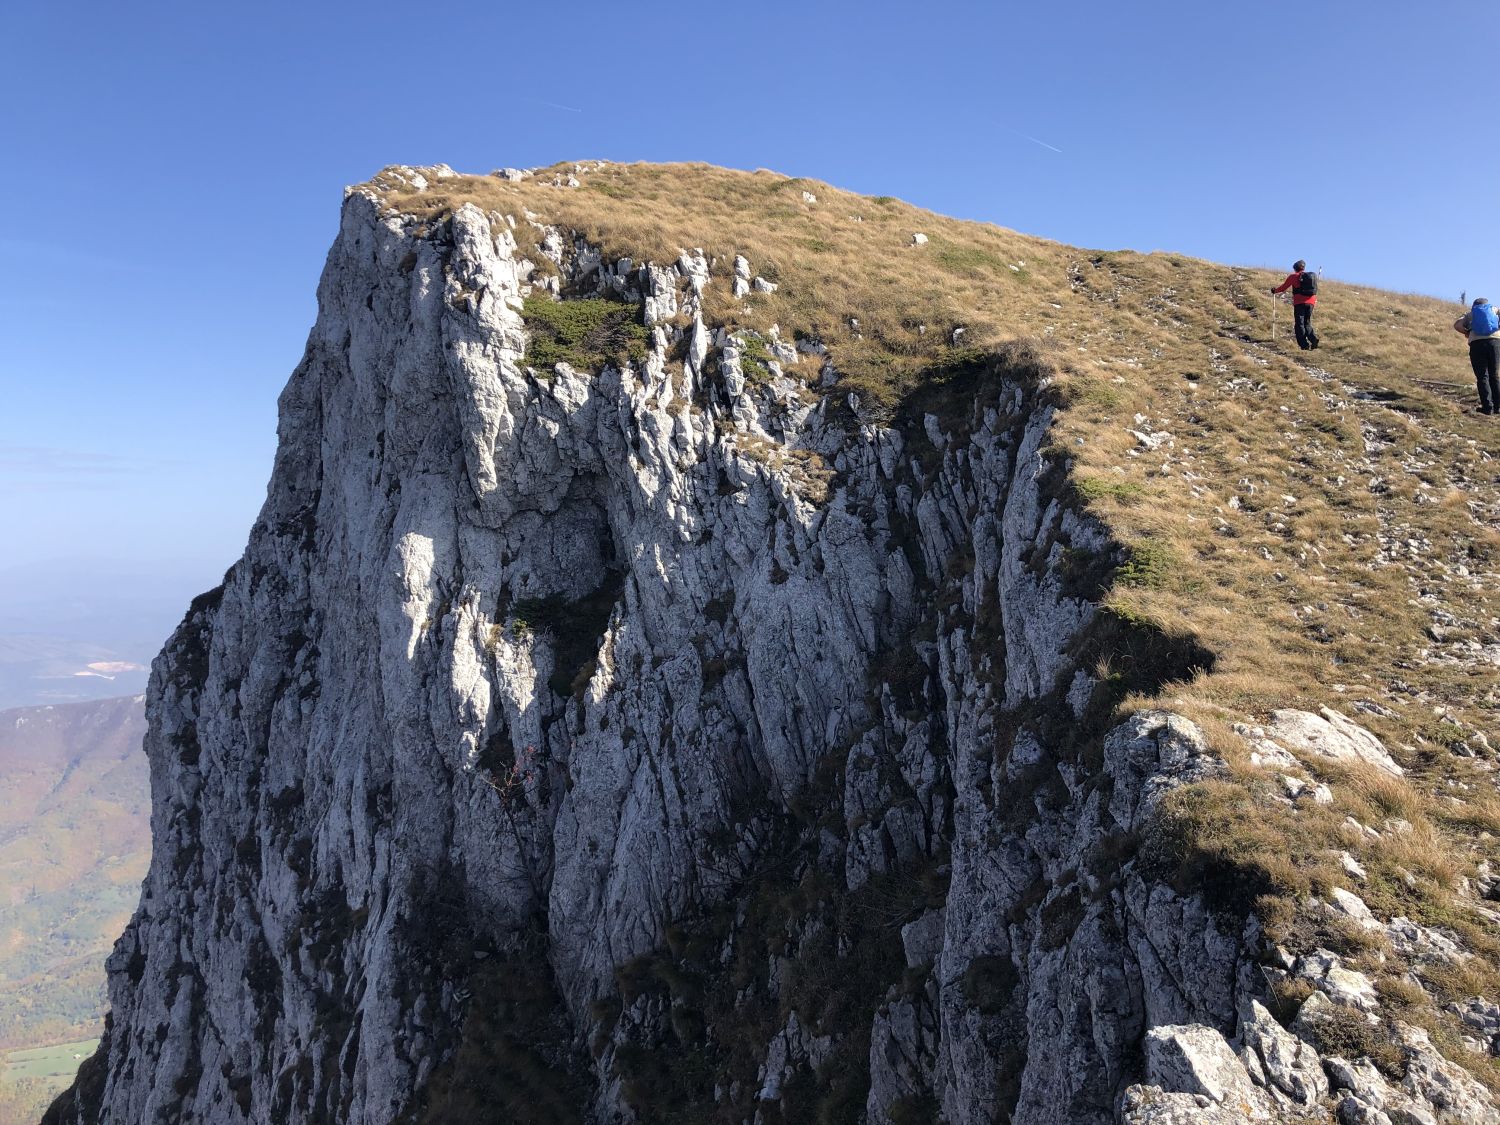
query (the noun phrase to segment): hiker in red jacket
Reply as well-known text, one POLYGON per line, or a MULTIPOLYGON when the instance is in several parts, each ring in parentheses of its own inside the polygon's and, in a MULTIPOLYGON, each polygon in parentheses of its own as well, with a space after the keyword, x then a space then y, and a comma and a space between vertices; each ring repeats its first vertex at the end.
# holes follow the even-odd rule
POLYGON ((1319 339, 1312 325, 1312 315, 1316 304, 1318 288, 1318 275, 1307 269, 1305 261, 1299 260, 1293 265, 1293 271, 1280 286, 1271 289, 1271 294, 1276 295, 1291 289, 1293 297, 1295 334, 1298 345, 1302 350, 1313 350, 1319 346, 1319 339))

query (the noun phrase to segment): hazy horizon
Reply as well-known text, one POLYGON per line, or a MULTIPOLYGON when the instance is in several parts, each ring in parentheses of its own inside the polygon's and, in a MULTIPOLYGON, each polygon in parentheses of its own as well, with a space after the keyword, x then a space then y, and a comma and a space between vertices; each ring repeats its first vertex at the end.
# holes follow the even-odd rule
MULTIPOLYGON (((549 94, 502 82, 474 113, 431 113, 430 98, 391 96, 391 72, 370 60, 402 56, 406 10, 278 5, 252 12, 171 5, 149 11, 21 6, 3 19, 11 42, 27 44, 0 79, 15 174, 0 186, 12 214, 36 214, 36 184, 47 183, 47 218, 0 235, 0 385, 0 495, 10 570, 0 574, 0 633, 8 613, 43 620, 70 597, 70 583, 36 578, 71 573, 73 590, 102 582, 118 604, 170 602, 125 639, 135 652, 240 554, 272 468, 277 396, 302 353, 324 256, 337 231, 341 189, 391 163, 447 163, 465 172, 577 159, 693 160, 800 175, 1081 246, 1163 249, 1234 264, 1309 261, 1333 278, 1449 297, 1495 290, 1496 236, 1471 220, 1462 185, 1486 183, 1500 156, 1473 141, 1466 108, 1481 97, 1483 40, 1455 35, 1448 13, 1380 2, 1350 13, 1302 7, 1265 13, 1184 4, 1132 9, 1090 2, 1056 13, 958 4, 809 9, 771 3, 752 12, 691 10, 664 21, 611 6, 583 4, 563 23, 574 55, 656 63, 666 33, 687 52, 665 68, 685 79, 670 112, 617 112, 615 94, 549 94), (811 71, 790 47, 806 42, 837 44, 811 71)), ((559 18, 542 13, 464 11, 442 40, 450 72, 486 73, 496 43, 555 41, 559 18)), ((1455 346, 1452 376, 1466 378, 1465 358, 1455 346)), ((1339 331, 1332 300, 1323 331, 1339 331)))

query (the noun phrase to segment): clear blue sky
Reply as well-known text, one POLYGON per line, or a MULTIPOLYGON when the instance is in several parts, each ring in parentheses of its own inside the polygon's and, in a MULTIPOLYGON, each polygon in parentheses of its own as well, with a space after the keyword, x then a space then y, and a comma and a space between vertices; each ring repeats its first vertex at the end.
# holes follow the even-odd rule
POLYGON ((1282 265, 1301 255, 1336 277, 1448 296, 1500 289, 1495 220, 1469 217, 1475 203, 1494 215, 1500 143, 1494 136, 1497 17, 1466 3, 1296 3, 811 3, 332 4, 14 3, 0 14, 0 135, 7 160, 0 178, 0 427, 0 603, 25 594, 20 572, 94 565, 111 597, 134 596, 102 575, 153 571, 190 595, 236 558, 263 494, 274 442, 275 397, 300 355, 343 188, 389 163, 446 162, 465 172, 570 159, 699 160, 811 177, 1086 246, 1170 249, 1225 261, 1282 265))

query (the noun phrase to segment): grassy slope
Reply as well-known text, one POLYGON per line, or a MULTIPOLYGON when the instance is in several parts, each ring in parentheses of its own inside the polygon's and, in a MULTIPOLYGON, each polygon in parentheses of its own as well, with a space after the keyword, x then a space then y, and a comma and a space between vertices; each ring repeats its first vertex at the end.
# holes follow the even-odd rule
POLYGON ((1324 348, 1309 357, 1292 347, 1286 306, 1273 344, 1269 287, 1283 275, 1162 254, 1086 251, 802 180, 693 165, 563 165, 514 184, 494 177, 453 177, 419 194, 378 176, 391 206, 435 221, 465 200, 515 220, 522 247, 535 240, 524 211, 603 245, 607 256, 670 262, 682 248, 700 247, 715 261, 706 304, 715 324, 816 336, 868 411, 889 407, 920 382, 924 370, 953 356, 952 328, 964 327, 963 348, 1036 340, 1055 368, 1061 411, 1054 441, 1072 460, 1078 493, 1135 553, 1104 596, 1117 610, 1196 637, 1219 656, 1212 672, 1167 690, 1165 703, 1199 720, 1231 766, 1231 777, 1177 795, 1153 851, 1187 880, 1239 901, 1255 895, 1274 933, 1294 948, 1330 944, 1376 975, 1393 1010, 1433 1028, 1451 1050, 1456 1030, 1437 1009, 1448 1000, 1500 992, 1500 949, 1466 883, 1486 860, 1499 868, 1500 800, 1494 778, 1496 667, 1477 647, 1500 642, 1500 503, 1496 500, 1498 423, 1474 414, 1464 344, 1448 327, 1460 310, 1433 299, 1325 282, 1318 313, 1324 348), (1260 720, 1275 707, 1333 705, 1376 731, 1410 772, 1407 782, 1306 762, 1333 789, 1334 804, 1289 803, 1275 775, 1251 768, 1233 722, 1260 720), (1341 884, 1358 891, 1381 916, 1402 915, 1455 932, 1480 956, 1461 968, 1419 968, 1419 993, 1381 940, 1331 924, 1302 900, 1341 884), (732 300, 728 266, 737 253, 780 289, 732 300), (1347 849, 1370 871, 1366 883, 1351 883, 1337 859, 1347 849), (1347 825, 1349 817, 1382 831, 1377 838, 1347 825), (1136 434, 1170 433, 1152 450, 1136 434), (581 187, 555 186, 573 173, 581 187))

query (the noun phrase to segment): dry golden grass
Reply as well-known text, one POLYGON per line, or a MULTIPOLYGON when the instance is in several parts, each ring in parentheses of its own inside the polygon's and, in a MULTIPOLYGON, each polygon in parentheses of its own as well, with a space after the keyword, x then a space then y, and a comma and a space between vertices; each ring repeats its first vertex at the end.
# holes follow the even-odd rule
POLYGON ((608 256, 671 263, 685 250, 700 248, 716 263, 715 274, 724 278, 735 254, 746 254, 755 272, 778 284, 777 293, 734 300, 726 283, 709 287, 707 307, 715 323, 764 330, 774 323, 826 342, 849 387, 892 400, 920 370, 952 353, 952 328, 965 327, 964 347, 985 347, 1006 339, 1035 334, 1058 315, 1040 295, 1067 291, 1066 258, 1058 245, 995 228, 936 216, 895 200, 877 200, 765 171, 745 173, 703 165, 614 165, 579 173, 581 188, 554 188, 545 172, 515 183, 488 176, 458 176, 416 193, 388 176, 371 182, 391 186, 385 198, 391 207, 423 219, 438 220, 465 202, 517 220, 517 239, 536 238, 523 219, 526 209, 603 247, 608 256), (931 239, 926 246, 912 246, 912 235, 920 231, 931 239), (817 203, 803 202, 802 191, 814 192, 817 203))
MULTIPOLYGON (((858 391, 870 411, 891 407, 929 371, 963 349, 1032 340, 1047 360, 1059 404, 1053 452, 1068 459, 1079 496, 1132 554, 1105 600, 1120 612, 1196 638, 1217 655, 1213 672, 1167 688, 1167 702, 1200 722, 1232 768, 1227 778, 1175 794, 1165 812, 1156 858, 1228 896, 1256 897, 1274 932, 1305 924, 1303 898, 1348 881, 1332 857, 1348 848, 1370 867, 1370 906, 1454 929, 1475 950, 1492 946, 1458 892, 1480 858, 1499 864, 1500 808, 1493 755, 1455 756, 1453 746, 1478 732, 1500 747, 1493 716, 1500 701, 1495 666, 1442 645, 1500 642, 1500 501, 1493 450, 1500 427, 1468 411, 1473 395, 1463 342, 1449 327, 1460 309, 1435 299, 1324 281, 1317 317, 1324 348, 1308 357, 1291 348, 1289 308, 1282 308, 1274 343, 1269 289, 1282 272, 1228 267, 1169 254, 1085 251, 809 181, 695 165, 561 165, 516 183, 485 176, 454 177, 415 193, 388 176, 373 181, 390 207, 433 223, 464 202, 513 219, 524 250, 538 237, 525 215, 583 236, 610 256, 665 263, 696 247, 714 260, 705 313, 715 324, 820 339, 842 377, 838 393, 858 391), (1248 766, 1232 722, 1259 719, 1275 707, 1335 705, 1374 730, 1410 771, 1405 782, 1372 771, 1318 766, 1336 796, 1332 807, 1286 802, 1274 780, 1248 766), (729 264, 738 253, 780 289, 737 301, 728 292, 729 264), (1457 620, 1437 643, 1426 632, 1442 612, 1457 620), (1382 832, 1378 841, 1348 829, 1346 816, 1382 832), (1159 431, 1172 437, 1153 451, 1135 435, 1159 431), (574 172, 581 187, 552 186, 574 172)), ((1464 985, 1500 992, 1494 970, 1464 985)), ((1162 698, 1134 697, 1125 706, 1161 706, 1162 698)), ((745 451, 770 462, 776 450, 745 451)))

